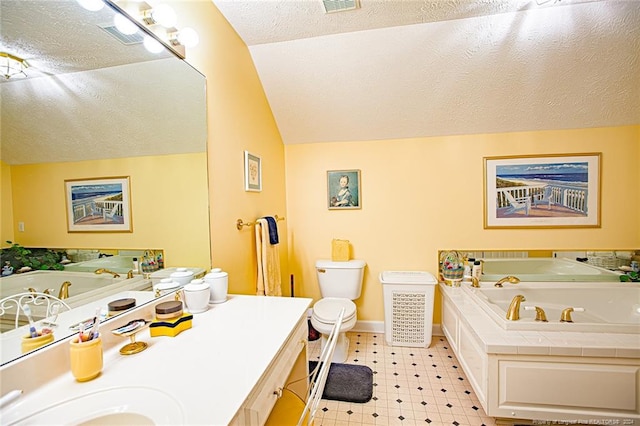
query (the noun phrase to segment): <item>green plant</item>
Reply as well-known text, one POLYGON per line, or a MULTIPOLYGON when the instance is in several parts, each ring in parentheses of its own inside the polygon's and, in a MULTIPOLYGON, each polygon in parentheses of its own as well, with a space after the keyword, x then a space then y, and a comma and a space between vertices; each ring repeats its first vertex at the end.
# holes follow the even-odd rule
POLYGON ((25 266, 35 270, 63 270, 65 266, 59 263, 67 252, 41 248, 29 249, 11 241, 5 241, 12 246, 2 249, 0 252, 1 263, 3 266, 7 262, 17 271, 25 266))

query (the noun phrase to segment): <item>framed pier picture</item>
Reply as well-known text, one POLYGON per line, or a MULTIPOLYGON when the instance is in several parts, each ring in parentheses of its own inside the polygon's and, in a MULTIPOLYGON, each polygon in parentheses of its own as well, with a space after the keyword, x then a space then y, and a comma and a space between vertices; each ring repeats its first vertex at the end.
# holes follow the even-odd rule
POLYGON ((133 232, 132 224, 130 194, 130 177, 106 177, 85 179, 65 180, 68 232, 133 232))
POLYGON ((582 153, 578 154, 538 155, 500 157, 484 157, 484 228, 540 228, 571 227, 600 227, 601 153, 582 153))

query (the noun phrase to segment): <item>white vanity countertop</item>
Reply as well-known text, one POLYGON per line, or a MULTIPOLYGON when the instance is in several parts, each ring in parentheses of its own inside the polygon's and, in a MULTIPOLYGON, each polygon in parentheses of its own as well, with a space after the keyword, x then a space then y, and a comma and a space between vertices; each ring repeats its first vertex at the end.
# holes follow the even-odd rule
MULTIPOLYGON (((3 425, 20 418, 37 407, 43 408, 57 401, 64 400, 96 390, 114 387, 145 386, 162 390, 180 402, 185 415, 184 424, 226 425, 231 421, 285 342, 295 326, 305 316, 312 299, 275 297, 230 295, 226 303, 211 305, 208 311, 193 315, 192 328, 184 331, 174 337, 150 337, 148 328, 136 335, 136 340, 148 343, 149 347, 141 353, 125 356, 119 354, 119 348, 130 341, 123 338, 104 352, 104 365, 101 375, 86 383, 77 382, 69 370, 35 390, 28 392, 1 412, 3 425)), ((4 384, 2 389, 20 388, 20 383, 4 384)), ((101 335, 111 334, 109 330, 101 328, 101 335)), ((44 360, 41 368, 47 368, 44 360)))
POLYGON ((487 354, 515 354, 606 357, 632 358, 640 358, 640 334, 604 333, 549 331, 534 331, 506 330, 497 325, 471 298, 462 288, 456 288, 440 283, 439 287, 442 294, 450 300, 462 314, 471 328, 483 345, 487 354))

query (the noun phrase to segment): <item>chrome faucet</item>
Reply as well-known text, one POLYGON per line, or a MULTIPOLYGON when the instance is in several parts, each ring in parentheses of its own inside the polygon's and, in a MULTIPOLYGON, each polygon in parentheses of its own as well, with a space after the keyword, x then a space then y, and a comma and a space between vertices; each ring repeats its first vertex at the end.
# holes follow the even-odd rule
POLYGON ((69 296, 69 292, 68 287, 72 285, 72 283, 68 281, 64 281, 66 282, 63 282, 60 288, 58 296, 59 299, 67 299, 69 296))
POLYGON ((108 273, 113 275, 113 278, 117 278, 121 276, 118 273, 108 270, 104 268, 101 268, 94 271, 95 275, 96 274, 108 273))
POLYGON ((507 311, 506 317, 508 320, 515 321, 519 320, 520 316, 519 315, 520 305, 522 301, 527 301, 523 295, 517 295, 513 297, 513 298, 507 311))
POLYGON ((503 278, 496 282, 494 286, 497 287, 503 287, 503 283, 508 282, 512 284, 516 284, 520 283, 520 279, 514 276, 510 275, 503 278))

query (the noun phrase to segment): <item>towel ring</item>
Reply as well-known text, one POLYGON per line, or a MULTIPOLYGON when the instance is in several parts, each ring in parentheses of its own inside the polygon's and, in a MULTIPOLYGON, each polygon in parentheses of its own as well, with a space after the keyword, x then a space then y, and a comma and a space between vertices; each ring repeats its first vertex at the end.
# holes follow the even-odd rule
MULTIPOLYGON (((243 226, 251 226, 256 224, 256 222, 249 222, 245 223, 242 219, 237 219, 236 223, 236 227, 238 230, 242 230, 243 226)), ((274 216, 274 217, 276 221, 282 221, 286 219, 284 217, 280 217, 277 215, 274 216)))

